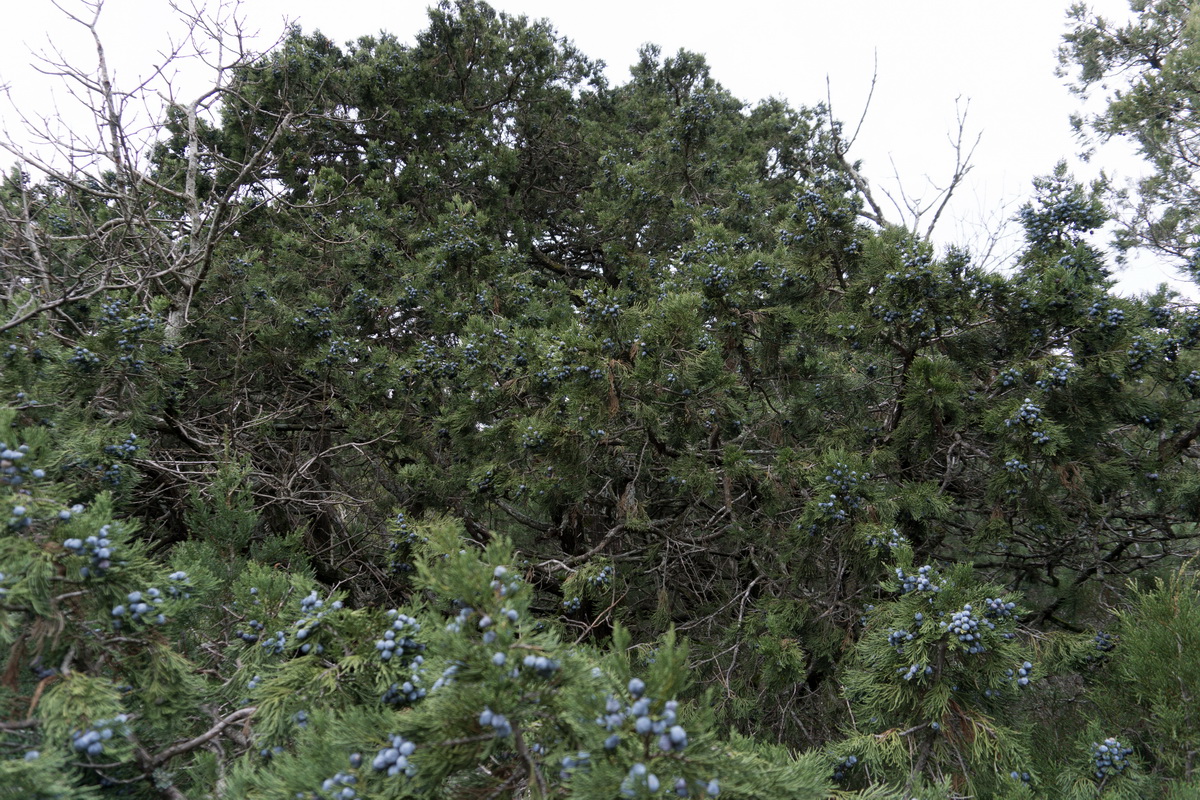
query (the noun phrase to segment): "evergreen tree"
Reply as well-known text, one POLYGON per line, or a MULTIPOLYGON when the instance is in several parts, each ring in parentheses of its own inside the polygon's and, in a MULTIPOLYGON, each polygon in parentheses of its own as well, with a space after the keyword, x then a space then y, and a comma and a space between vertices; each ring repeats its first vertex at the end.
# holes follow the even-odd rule
POLYGON ((1199 485, 1194 461, 1200 391, 1200 313, 1175 295, 1119 298, 1088 235, 1106 222, 1102 186, 1080 186, 1063 166, 1039 180, 1020 216, 1027 242, 1013 274, 996 274, 877 219, 826 109, 734 99, 697 54, 644 48, 628 82, 616 86, 550 26, 466 0, 440 3, 411 47, 384 33, 344 45, 293 28, 276 49, 222 69, 213 106, 172 105, 153 146, 105 173, 12 171, 0 189, 0 243, 15 280, 1 301, 0 638, 5 647, 2 784, 33 797, 653 797, 1129 797, 1185 791, 1198 729, 1187 707, 1199 485))

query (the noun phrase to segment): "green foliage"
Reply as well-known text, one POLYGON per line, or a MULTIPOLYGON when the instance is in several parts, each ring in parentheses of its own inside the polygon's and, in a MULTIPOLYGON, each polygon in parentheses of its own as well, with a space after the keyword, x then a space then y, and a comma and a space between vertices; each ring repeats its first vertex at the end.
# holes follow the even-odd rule
POLYGON ((1059 51, 1060 75, 1073 73, 1073 89, 1085 98, 1098 84, 1106 93, 1104 111, 1088 118, 1076 117, 1076 129, 1101 141, 1120 136, 1134 141, 1153 173, 1139 181, 1134 197, 1121 197, 1124 210, 1120 243, 1126 246, 1145 246, 1176 259, 1191 276, 1196 277, 1196 251, 1200 220, 1196 217, 1197 183, 1195 133, 1198 93, 1193 76, 1200 61, 1200 31, 1193 3, 1188 0, 1137 0, 1130 3, 1133 18, 1124 26, 1098 15, 1082 3, 1073 5, 1069 14, 1069 30, 1059 51))
POLYGON ((438 4, 413 46, 385 34, 342 45, 294 29, 277 49, 230 71, 216 115, 194 124, 176 108, 146 161, 155 183, 100 176, 3 184, 0 238, 24 287, 0 300, 0 643, 4 651, 0 775, 31 796, 238 797, 663 797, 738 797, 985 798, 1178 796, 1193 778, 1192 641, 1200 630, 1193 573, 1200 497, 1195 461, 1200 407, 1200 314, 1167 291, 1139 299, 1113 296, 1105 258, 1086 237, 1106 220, 1102 185, 1081 186, 1063 166, 1037 181, 1021 216, 1028 242, 1011 276, 982 271, 961 249, 941 253, 907 231, 873 226, 826 109, 742 103, 718 84, 701 55, 644 47, 627 83, 615 85, 551 27, 465 0, 438 4), (145 245, 189 220, 185 199, 211 211, 207 254, 171 261, 152 279, 145 245), (116 285, 96 276, 115 263, 129 265, 116 285))
POLYGON ((33 754, 5 766, 15 784, 30 783, 46 796, 65 791, 64 775, 43 781, 48 769, 61 768, 72 747, 88 730, 109 731, 68 773, 81 785, 115 786, 136 779, 140 768, 151 784, 164 785, 160 767, 170 766, 177 786, 203 780, 212 765, 194 751, 235 722, 244 726, 238 757, 222 756, 219 767, 235 796, 290 797, 316 789, 340 773, 377 796, 444 796, 446 791, 507 790, 523 785, 536 796, 608 797, 621 788, 636 797, 682 780, 692 796, 743 796, 758 796, 763 787, 799 797, 825 796, 825 768, 819 759, 765 759, 761 746, 741 738, 723 742, 713 734, 711 713, 676 701, 688 691, 688 647, 669 633, 647 654, 634 657, 628 632, 616 629, 608 653, 565 645, 557 629, 531 616, 532 589, 515 566, 511 545, 498 538, 481 551, 465 540, 462 525, 450 519, 434 519, 412 530, 423 551, 416 564, 422 602, 403 610, 350 609, 336 593, 322 597, 311 581, 243 558, 236 582, 214 580, 212 568, 233 558, 219 549, 182 551, 209 566, 207 579, 196 581, 178 571, 167 579, 187 589, 158 624, 119 625, 137 607, 131 594, 126 612, 105 614, 114 591, 122 591, 143 560, 129 538, 113 536, 110 549, 130 555, 86 576, 70 566, 80 558, 57 540, 86 526, 119 530, 103 502, 88 510, 74 510, 65 524, 56 514, 16 508, 8 516, 28 520, 26 536, 5 538, 5 543, 42 542, 41 549, 6 555, 6 634, 18 659, 37 651, 33 664, 61 664, 37 673, 30 718, 8 732, 33 754), (75 622, 112 618, 113 633, 95 627, 65 647, 36 638, 59 601, 77 603, 75 622), (37 559, 52 560, 68 589, 40 613, 28 603, 37 559), (214 619, 184 627, 201 586, 205 603, 225 603, 224 637, 197 651, 187 644, 198 632, 222 630, 214 619), (386 752, 389 735, 415 743, 411 775, 392 775, 361 754, 386 752), (226 707, 208 722, 194 719, 199 709, 226 707), (163 747, 187 728, 200 735, 163 747), (205 667, 188 661, 189 648, 205 667))
POLYGON ((975 792, 993 783, 996 772, 1029 772, 1028 744, 1012 725, 1015 697, 1031 688, 1038 674, 1016 632, 1020 608, 1000 587, 981 585, 968 564, 943 572, 928 565, 916 567, 906 547, 900 548, 889 590, 900 595, 870 610, 854 661, 843 677, 848 698, 856 707, 854 732, 837 748, 840 756, 854 755, 874 779, 922 774, 938 779, 949 778, 975 792))
POLYGON ((1200 590, 1191 569, 1179 571, 1132 591, 1128 608, 1121 613, 1111 636, 1112 649, 1104 652, 1104 668, 1098 676, 1091 697, 1110 726, 1129 738, 1154 766, 1157 778, 1166 782, 1189 779, 1198 735, 1195 704, 1191 701, 1200 685, 1200 661, 1195 657, 1200 620, 1200 590))

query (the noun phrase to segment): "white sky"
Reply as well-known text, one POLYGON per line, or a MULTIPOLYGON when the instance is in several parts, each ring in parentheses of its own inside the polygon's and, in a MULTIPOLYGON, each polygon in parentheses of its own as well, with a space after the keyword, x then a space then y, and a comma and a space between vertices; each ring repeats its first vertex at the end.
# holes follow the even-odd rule
MULTIPOLYGON (((707 55, 714 77, 737 97, 750 102, 773 95, 802 106, 824 100, 828 78, 836 114, 852 132, 864 107, 877 59, 878 77, 871 106, 852 154, 863 161, 865 174, 874 185, 898 195, 897 173, 907 194, 932 199, 931 184, 943 185, 952 172, 954 155, 947 138, 957 127, 957 109, 969 99, 968 138, 982 133, 972 171, 934 233, 938 243, 961 242, 977 248, 1028 198, 1032 176, 1049 172, 1060 158, 1068 158, 1080 176, 1094 175, 1097 161, 1120 181, 1137 174, 1141 164, 1121 145, 1109 147, 1089 166, 1072 157, 1079 148, 1067 120, 1080 103, 1053 73, 1069 0, 1009 0, 1003 4, 961 0, 746 0, 735 3, 659 0, 491 0, 494 8, 535 18, 547 17, 587 55, 606 61, 611 82, 624 81, 642 43, 654 42, 670 55, 681 47, 707 55)), ((94 49, 48 0, 0 0, 9 36, 0 54, 0 86, 8 84, 14 105, 44 116, 71 104, 61 86, 29 69, 30 52, 45 50, 50 42, 79 64, 95 65, 94 49)), ((340 42, 385 30, 408 42, 426 24, 425 0, 242 0, 249 30, 260 32, 264 46, 281 33, 285 18, 340 42)), ((147 74, 171 31, 179 32, 167 0, 107 0, 100 25, 119 84, 129 85, 147 74)), ((1119 275, 1123 292, 1147 291, 1165 280, 1192 294, 1168 266, 1141 257, 1119 275)), ((1109 18, 1127 18, 1129 0, 1093 0, 1089 5, 1109 18)), ((0 120, 15 139, 20 136, 11 108, 0 105, 0 120)), ((997 252, 1012 252, 1021 242, 1012 233, 997 252)), ((880 191, 877 198, 894 222, 901 219, 880 191)), ((203 71, 193 62, 182 67, 185 81, 203 71)), ((61 0, 67 8, 78 8, 77 0, 61 0)))

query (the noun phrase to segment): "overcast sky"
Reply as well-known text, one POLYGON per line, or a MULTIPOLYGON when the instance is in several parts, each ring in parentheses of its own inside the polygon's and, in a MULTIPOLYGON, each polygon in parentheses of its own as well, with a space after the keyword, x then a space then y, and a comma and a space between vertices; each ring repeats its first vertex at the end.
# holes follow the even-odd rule
MULTIPOLYGON (((974 0, 748 0, 703 3, 664 0, 492 0, 498 10, 549 20, 588 55, 606 62, 611 82, 624 81, 642 43, 655 42, 668 54, 684 48, 707 55, 714 77, 739 98, 751 102, 774 95, 798 105, 816 104, 831 92, 835 112, 852 131, 862 112, 878 65, 874 96, 854 150, 871 182, 898 197, 899 189, 928 201, 953 171, 954 154, 947 137, 957 129, 957 114, 969 103, 968 138, 982 134, 972 171, 934 235, 938 243, 965 242, 976 247, 1028 197, 1032 176, 1049 172, 1060 158, 1068 158, 1081 176, 1093 176, 1097 166, 1079 164, 1068 115, 1081 107, 1053 72, 1069 0, 1010 0, 1004 4, 974 0)), ((27 111, 48 115, 71 104, 68 95, 29 67, 30 53, 56 46, 71 60, 94 66, 95 50, 48 0, 5 0, 6 46, 0 53, 0 85, 9 84, 13 103, 27 111)), ((287 19, 341 42, 385 30, 408 42, 426 24, 425 0, 244 0, 240 9, 264 46, 278 37, 287 19)), ((119 84, 129 85, 148 74, 172 31, 180 31, 165 0, 107 0, 100 25, 119 84)), ((1175 275, 1169 268, 1143 257, 1119 276, 1123 292, 1145 291, 1175 275)), ((1098 159, 1119 181, 1137 174, 1141 164, 1116 145, 1098 159)), ((1109 18, 1126 19, 1129 0, 1093 0, 1089 5, 1109 18)), ((204 69, 196 61, 182 66, 184 80, 198 80, 204 69)), ((11 109, 0 107, 0 118, 12 136, 18 136, 11 109)), ((898 222, 901 217, 881 195, 879 200, 898 222)), ((1013 250, 1020 241, 1011 237, 1001 249, 1013 250)), ((79 8, 76 0, 61 0, 66 8, 79 8)))

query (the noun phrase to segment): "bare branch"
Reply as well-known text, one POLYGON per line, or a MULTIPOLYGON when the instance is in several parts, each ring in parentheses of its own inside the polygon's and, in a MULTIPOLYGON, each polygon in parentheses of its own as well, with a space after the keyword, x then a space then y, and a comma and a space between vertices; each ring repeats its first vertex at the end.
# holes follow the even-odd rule
POLYGON ((147 76, 127 91, 115 85, 99 26, 103 0, 82 0, 76 4, 53 0, 66 19, 85 30, 96 53, 95 67, 78 66, 52 45, 39 58, 38 71, 63 81, 71 97, 88 109, 99 135, 93 142, 70 131, 58 134, 55 117, 39 118, 17 109, 17 116, 33 136, 34 146, 21 146, 6 131, 0 139, 0 148, 16 157, 20 165, 45 177, 37 201, 26 191, 22 209, 0 210, 0 221, 19 233, 18 242, 4 242, 6 264, 13 276, 0 299, 0 332, 21 325, 36 317, 105 293, 132 289, 148 304, 156 295, 168 298, 167 340, 179 342, 193 298, 207 278, 216 248, 244 215, 236 208, 246 189, 268 172, 277 140, 301 116, 288 109, 270 114, 250 103, 247 110, 271 124, 250 152, 235 161, 210 143, 205 133, 224 101, 248 102, 236 89, 237 70, 253 62, 239 1, 221 3, 213 14, 200 5, 171 4, 186 29, 161 54, 147 76), (187 101, 178 100, 169 67, 182 59, 197 59, 210 69, 210 84, 187 101), (172 170, 151 162, 153 149, 165 139, 171 117, 183 117, 183 167, 172 170), (87 259, 70 259, 58 253, 67 241, 89 249, 87 259), (87 209, 99 202, 114 213, 101 222, 87 209), (57 230, 45 230, 38 216, 52 212, 57 230), (230 176, 217 185, 205 177, 218 170, 230 176), (138 123, 144 113, 151 122, 138 123), (62 208, 68 209, 65 226, 62 208))
POLYGON ((934 230, 951 200, 967 175, 973 168, 972 158, 982 138, 981 131, 968 146, 966 138, 966 125, 969 108, 969 100, 960 104, 961 98, 956 98, 956 132, 948 137, 955 154, 955 163, 948 183, 943 187, 939 186, 926 176, 926 180, 934 191, 932 199, 926 202, 923 198, 910 195, 906 189, 895 160, 891 160, 897 196, 885 189, 882 190, 905 221, 905 226, 915 234, 920 233, 927 239, 932 238, 934 230), (920 230, 922 222, 932 211, 932 215, 924 231, 920 230))
POLYGON ((827 89, 827 102, 826 106, 835 155, 840 165, 850 177, 856 188, 870 208, 870 212, 861 211, 860 215, 882 227, 888 224, 882 210, 872 194, 870 186, 847 156, 850 146, 857 137, 867 113, 876 82, 877 74, 873 74, 870 94, 864 108, 854 135, 849 143, 842 142, 839 132, 839 127, 834 116, 831 86, 829 76, 826 77, 827 89))
POLYGON ((247 719, 257 711, 257 707, 252 706, 239 709, 220 719, 209 729, 203 733, 189 740, 177 743, 157 754, 150 757, 150 764, 154 767, 158 767, 178 755, 189 752, 203 745, 219 735, 229 726, 247 719))
MULTIPOLYGON (((974 141, 964 155, 964 139, 966 123, 969 107, 968 99, 957 114, 958 123, 956 136, 951 142, 955 152, 955 167, 950 183, 941 194, 941 201, 936 209, 925 234, 925 238, 931 238, 934 229, 942 213, 960 184, 973 167, 972 160, 975 151, 982 137, 982 131, 977 134, 974 141)), ((956 111, 958 108, 958 99, 956 99, 956 111)))

